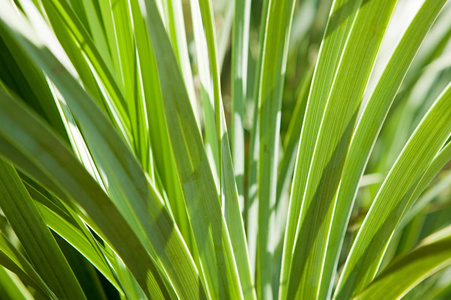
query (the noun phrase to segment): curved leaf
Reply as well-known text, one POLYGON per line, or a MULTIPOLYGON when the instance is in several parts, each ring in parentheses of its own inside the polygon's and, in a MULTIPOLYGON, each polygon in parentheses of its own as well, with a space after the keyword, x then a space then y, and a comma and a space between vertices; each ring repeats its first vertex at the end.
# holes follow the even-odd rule
POLYGON ((449 120, 451 116, 451 84, 446 89, 437 100, 417 128, 397 160, 381 187, 360 229, 344 268, 335 295, 337 299, 348 298, 371 281, 378 269, 382 258, 393 232, 405 211, 413 199, 406 197, 415 187, 417 182, 451 134, 451 124, 449 120))
POLYGON ((22 244, 34 267, 58 298, 69 298, 74 297, 78 299, 86 299, 84 293, 61 250, 43 220, 15 169, 8 163, 0 160, 0 206, 5 215, 22 244))
POLYGON ((375 279, 371 284, 355 297, 355 299, 365 300, 378 299, 400 299, 408 292, 425 279, 439 271, 451 265, 451 226, 440 231, 425 239, 419 246, 409 253, 397 259, 385 268, 375 279))

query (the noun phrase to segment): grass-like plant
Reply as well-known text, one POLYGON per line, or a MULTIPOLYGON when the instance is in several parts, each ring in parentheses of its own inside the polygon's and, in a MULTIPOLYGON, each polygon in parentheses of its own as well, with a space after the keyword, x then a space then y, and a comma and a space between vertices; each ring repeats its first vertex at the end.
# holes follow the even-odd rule
POLYGON ((451 11, 444 0, 265 0, 261 1, 159 0, 0 0, 0 299, 308 299, 449 299, 451 295, 451 224, 450 193, 451 175, 445 166, 451 159, 451 76, 450 65, 451 11))

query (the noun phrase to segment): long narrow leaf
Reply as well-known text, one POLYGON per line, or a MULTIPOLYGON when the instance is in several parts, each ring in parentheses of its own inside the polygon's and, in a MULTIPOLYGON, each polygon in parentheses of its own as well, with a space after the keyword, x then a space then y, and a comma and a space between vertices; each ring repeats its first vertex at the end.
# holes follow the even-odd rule
MULTIPOLYGON (((128 263, 137 280, 145 291, 150 285, 149 295, 160 296, 167 294, 166 289, 154 264, 144 247, 118 210, 104 192, 64 145, 40 122, 28 111, 11 98, 4 90, 0 90, 1 124, 0 128, 14 128, 14 131, 1 130, 0 134, 6 142, 11 144, 21 155, 17 157, 16 152, 1 152, 5 157, 21 167, 25 167, 24 171, 30 174, 36 174, 35 169, 39 169, 52 181, 48 186, 45 181, 40 183, 58 195, 66 201, 75 200, 77 204, 70 202, 66 203, 94 220, 105 236, 124 261, 128 263), (27 157, 29 164, 22 165, 16 158, 27 157), (34 155, 37 153, 44 153, 40 156, 34 155), (79 204, 83 210, 76 208, 79 204), (21 135, 16 134, 19 130, 21 135), (58 189, 53 189, 54 185, 58 189)), ((40 177, 34 178, 39 182, 40 177)))
POLYGON ((282 267, 280 279, 280 285, 279 298, 286 298, 288 291, 288 287, 289 275, 295 239, 296 229, 298 224, 302 201, 302 196, 304 192, 309 169, 324 109, 326 105, 328 94, 332 85, 336 70, 338 66, 341 54, 353 23, 359 5, 361 1, 353 1, 337 0, 333 2, 325 33, 323 39, 319 52, 319 57, 313 75, 312 84, 308 98, 306 110, 301 132, 291 192, 291 195, 288 212, 288 217, 284 240, 284 246, 282 260, 282 267))
POLYGON ((448 227, 427 238, 416 249, 395 261, 391 264, 362 292, 357 295, 355 299, 400 299, 407 293, 426 278, 446 267, 451 265, 451 228, 448 227))
POLYGON ((195 119, 177 62, 154 1, 150 0, 146 2, 147 23, 154 48, 161 82, 164 105, 169 134, 185 196, 186 206, 199 252, 200 263, 208 293, 214 297, 230 297, 238 299, 243 297, 237 269, 229 235, 221 209, 221 204, 217 192, 211 168, 206 155, 195 119))
POLYGON ((451 125, 448 120, 451 116, 451 87, 450 84, 437 100, 422 121, 398 158, 379 191, 354 243, 350 254, 347 260, 334 297, 338 299, 348 298, 371 281, 375 276, 388 243, 405 210, 412 203, 410 197, 404 197, 411 189, 415 188, 417 181, 447 140, 451 133, 451 125))
MULTIPOLYGON (((199 7, 193 7, 194 10, 200 9, 201 20, 193 22, 198 26, 196 40, 201 39, 198 43, 198 49, 205 53, 209 56, 202 57, 198 56, 199 61, 205 66, 200 71, 200 75, 205 79, 211 81, 211 91, 208 95, 210 103, 213 98, 215 117, 216 137, 219 137, 216 141, 219 153, 219 160, 220 190, 225 218, 230 236, 242 289, 245 299, 254 299, 255 295, 250 268, 248 254, 246 244, 246 240, 239 202, 239 198, 234 175, 232 172, 233 166, 227 129, 225 121, 225 117, 221 92, 217 54, 217 48, 215 44, 215 31, 213 25, 213 18, 209 1, 204 0, 199 2, 199 7)), ((208 81, 204 83, 208 89, 208 81)))
POLYGON ((332 280, 342 242, 345 234, 345 228, 349 219, 360 179, 379 131, 404 77, 423 40, 446 1, 426 1, 421 8, 405 33, 392 56, 373 93, 358 124, 351 143, 349 153, 343 171, 342 180, 336 200, 336 208, 331 229, 328 249, 322 279, 322 293, 329 293, 332 287, 332 280), (349 216, 344 219, 344 215, 349 216))
POLYGON ((25 284, 30 286, 34 288, 36 293, 40 295, 44 295, 51 299, 56 299, 56 295, 52 292, 48 286, 39 275, 36 271, 32 264, 22 255, 8 239, 3 233, 0 236, 0 262, 3 267, 7 269, 16 274, 21 281, 25 284))
POLYGON ((285 1, 270 1, 265 37, 263 42, 262 67, 257 100, 258 98, 259 119, 258 118, 259 134, 258 188, 258 221, 256 281, 257 295, 261 298, 271 298, 278 294, 273 285, 274 280, 273 259, 275 248, 277 244, 274 240, 275 216, 274 209, 276 202, 278 160, 280 133, 280 124, 282 95, 287 59, 288 45, 295 1, 289 0, 285 1))
MULTIPOLYGON (((334 198, 337 191, 351 138, 362 98, 372 70, 378 50, 397 1, 393 0, 377 1, 362 2, 345 46, 336 75, 329 94, 326 107, 313 154, 305 190, 302 197, 302 204, 296 236, 288 290, 288 295, 297 295, 302 298, 318 298, 321 282, 322 267, 324 263, 328 242, 330 226, 335 207, 334 198), (302 268, 301 272, 297 272, 298 268, 302 268), (373 13, 378 10, 378 14, 373 13)), ((293 194, 294 199, 299 195, 293 194)))
POLYGON ((8 163, 0 160, 0 204, 1 208, 22 244, 26 252, 37 271, 46 281, 51 290, 60 298, 67 298, 74 297, 78 299, 84 299, 86 298, 77 280, 64 256, 43 220, 21 180, 14 168, 8 163))
MULTIPOLYGON (((74 80, 50 53, 45 49, 39 49, 31 42, 40 43, 30 36, 30 28, 24 27, 25 23, 9 22, 8 25, 17 25, 17 29, 29 39, 24 39, 22 35, 13 35, 21 45, 47 73, 66 97, 67 101, 81 127, 96 164, 104 170, 109 170, 103 174, 115 193, 115 204, 120 206, 122 212, 145 246, 149 251, 153 250, 159 255, 159 259, 166 271, 172 274, 172 279, 176 286, 177 292, 189 294, 202 294, 202 290, 194 288, 197 283, 197 271, 182 239, 178 230, 162 204, 162 200, 153 186, 148 184, 147 180, 142 170, 126 145, 89 96, 74 80), (55 64, 61 68, 54 69, 55 64), (188 271, 190 277, 185 275, 188 271)), ((4 29, 12 31, 7 25, 4 29)), ((1 17, 8 18, 7 13, 1 17)))

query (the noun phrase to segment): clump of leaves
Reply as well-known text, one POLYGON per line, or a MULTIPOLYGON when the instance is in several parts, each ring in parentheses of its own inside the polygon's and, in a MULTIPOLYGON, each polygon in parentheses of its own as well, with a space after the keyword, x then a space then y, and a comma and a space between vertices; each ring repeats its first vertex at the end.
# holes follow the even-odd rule
POLYGON ((304 0, 224 1, 138 0, 120 1, 94 0, 0 0, 0 200, 1 214, 0 257, 0 292, 10 299, 52 298, 57 299, 243 299, 395 299, 400 298, 445 299, 450 296, 451 236, 448 163, 451 158, 451 92, 448 50, 451 28, 447 0, 408 1, 404 0, 304 0))

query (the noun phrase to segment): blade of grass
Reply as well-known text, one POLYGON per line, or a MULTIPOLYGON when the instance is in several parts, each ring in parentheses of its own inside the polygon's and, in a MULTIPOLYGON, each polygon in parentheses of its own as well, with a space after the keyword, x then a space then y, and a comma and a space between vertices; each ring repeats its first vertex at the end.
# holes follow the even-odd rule
POLYGON ((48 199, 38 191, 31 186, 27 184, 27 190, 35 201, 35 204, 47 226, 63 238, 85 257, 119 292, 122 292, 122 288, 116 278, 109 266, 107 262, 112 262, 112 258, 105 259, 105 255, 101 252, 92 236, 92 235, 80 219, 72 214, 69 210, 64 211, 60 208, 55 208, 55 205, 48 199), (48 207, 49 203, 52 205, 53 209, 48 207))
POLYGON ((192 71, 191 67, 186 33, 185 26, 185 22, 183 13, 182 0, 171 0, 169 1, 163 1, 162 5, 164 6, 166 13, 165 23, 166 29, 171 39, 172 45, 177 58, 189 97, 198 126, 200 127, 199 110, 194 89, 194 84, 192 71))
MULTIPOLYGON (((84 268, 81 265, 90 263, 97 268, 100 273, 106 277, 119 292, 121 295, 131 299, 140 299, 146 296, 124 263, 99 236, 92 232, 85 223, 92 223, 92 221, 84 222, 77 216, 65 205, 50 195, 45 196, 41 193, 46 191, 27 178, 26 185, 28 191, 35 201, 47 225, 55 232, 67 241, 71 245, 80 253, 89 261, 74 264, 80 268, 84 268)), ((87 293, 89 295, 100 299, 100 297, 87 293)), ((92 288, 94 284, 87 284, 88 287, 92 288)), ((85 281, 89 277, 83 276, 85 281)), ((66 248, 71 246, 65 243, 66 248)), ((170 283, 165 282, 166 285, 170 283)))
POLYGON ((405 76, 423 40, 446 1, 433 1, 425 2, 411 23, 397 47, 379 80, 372 94, 356 129, 351 143, 348 156, 343 170, 342 179, 336 199, 336 206, 329 239, 329 244, 323 271, 321 293, 325 295, 330 293, 342 243, 353 206, 353 202, 356 196, 359 182, 381 127, 405 76))
POLYGON ((217 62, 218 68, 220 75, 224 70, 224 64, 226 55, 230 47, 230 37, 234 21, 235 5, 235 1, 227 1, 223 8, 222 16, 221 25, 219 29, 219 33, 216 40, 217 56, 217 62))
POLYGON ((111 58, 113 67, 114 77, 119 83, 121 76, 120 61, 117 36, 115 30, 111 4, 112 6, 113 2, 106 0, 94 0, 97 7, 99 8, 100 14, 99 18, 101 19, 105 34, 104 34, 111 58))
MULTIPOLYGON (((92 218, 96 223, 92 227, 99 230, 104 238, 111 244, 132 271, 137 280, 149 296, 160 297, 168 294, 153 261, 138 238, 122 215, 104 192, 75 158, 63 143, 28 111, 3 90, 0 90, 1 122, 0 133, 4 141, 12 145, 9 149, 14 149, 18 152, 1 152, 10 160, 22 167, 27 167, 23 171, 39 175, 39 172, 44 174, 44 180, 51 179, 51 184, 46 186, 45 181, 41 183, 61 198, 70 202, 66 203, 82 215, 87 215, 88 220, 92 218), (25 156, 27 160, 27 164, 22 165, 19 159, 25 156), (39 157, 36 153, 43 153, 39 157), (37 174, 35 169, 39 170, 37 174)), ((34 178, 39 182, 41 177, 34 178)))
MULTIPOLYGON (((318 298, 320 289, 322 269, 328 245, 329 232, 335 206, 334 199, 340 180, 344 163, 359 109, 381 42, 397 1, 393 0, 385 1, 363 1, 359 9, 354 23, 343 51, 340 61, 328 98, 313 154, 309 172, 302 198, 302 204, 296 232, 291 269, 289 273, 288 295, 295 295, 302 298, 318 298)), ((300 195, 293 193, 292 197, 296 199, 300 195)))
POLYGON ((357 295, 355 299, 381 299, 381 297, 385 299, 399 299, 424 280, 439 271, 451 265, 451 227, 447 227, 427 238, 415 249, 411 252, 397 259, 383 270, 370 285, 357 295))
POLYGON ((448 139, 451 133, 451 125, 448 121, 451 116, 451 85, 448 85, 419 125, 400 155, 381 187, 360 229, 344 267, 335 295, 336 299, 348 298, 363 288, 376 274, 388 243, 406 208, 411 204, 409 196, 405 197, 416 185, 422 174, 426 171, 428 166, 448 139))
MULTIPOLYGON (((195 253, 194 244, 192 240, 192 231, 190 227, 184 204, 183 195, 180 183, 179 176, 177 172, 169 138, 167 134, 167 127, 165 119, 157 67, 154 52, 138 2, 131 1, 132 14, 135 34, 138 38, 136 40, 140 70, 140 76, 142 81, 147 118, 149 125, 149 130, 152 153, 158 174, 160 174, 174 217, 183 235, 185 241, 191 250, 191 253, 195 253)), ((179 57, 183 57, 182 52, 179 57)), ((181 51, 184 49, 180 46, 181 51)))
MULTIPOLYGON (((254 299, 256 295, 254 289, 250 269, 244 229, 239 202, 239 198, 233 172, 233 167, 223 106, 220 83, 219 70, 215 40, 215 31, 213 25, 213 17, 209 0, 204 0, 199 2, 199 7, 192 2, 192 8, 195 13, 200 14, 201 18, 194 22, 196 26, 195 37, 198 41, 198 48, 203 53, 209 53, 204 57, 198 56, 199 63, 201 62, 204 67, 200 69, 200 74, 204 79, 208 78, 211 83, 212 93, 208 94, 210 103, 214 100, 214 106, 216 130, 216 136, 221 138, 215 141, 218 146, 220 160, 219 164, 220 186, 220 196, 222 200, 226 223, 229 231, 244 298, 249 299, 254 299)), ((202 83, 208 85, 207 81, 202 83)))
MULTIPOLYGON (((89 262, 75 249, 62 238, 58 235, 53 233, 53 235, 57 242, 66 259, 71 267, 77 279, 85 294, 96 299, 103 300, 107 300, 106 294, 102 284, 100 280, 102 276, 98 274, 94 266, 89 262)), ((140 288, 141 292, 141 298, 145 298, 145 295, 140 288)))
POLYGON ((284 148, 284 153, 280 163, 278 175, 277 190, 277 201, 279 201, 286 189, 289 192, 295 164, 296 160, 296 154, 298 153, 299 137, 301 133, 302 125, 304 118, 311 85, 314 67, 312 66, 303 83, 297 98, 293 114, 291 118, 285 138, 283 142, 284 148))
MULTIPOLYGON (((70 7, 65 1, 53 0, 43 0, 43 4, 57 36, 72 60, 83 82, 88 88, 89 92, 94 92, 95 98, 101 105, 109 115, 110 119, 125 137, 127 141, 131 142, 131 127, 129 113, 123 93, 88 34, 70 7), (80 56, 80 49, 84 55, 80 56), (103 93, 105 93, 110 97, 105 97, 103 93)), ((27 16, 34 13, 31 9, 27 9, 27 16)))
MULTIPOLYGON (((65 191, 61 190, 59 186, 55 185, 52 179, 38 169, 36 167, 32 161, 22 154, 18 155, 22 150, 9 144, 10 142, 0 137, 0 153, 12 161, 23 170, 24 170, 31 176, 40 180, 42 185, 56 194, 61 198, 65 199, 65 203, 72 204, 71 199, 66 196, 65 191)), ((39 201, 60 216, 65 221, 69 223, 75 220, 80 224, 79 227, 85 230, 85 236, 89 236, 90 234, 83 223, 86 223, 97 232, 101 235, 101 231, 86 213, 82 211, 83 222, 77 217, 71 218, 68 216, 69 212, 59 203, 57 204, 48 200, 40 195, 36 195, 36 190, 27 185, 28 190, 35 200, 39 201)), ((124 262, 116 263, 116 254, 107 248, 103 247, 102 249, 97 250, 100 256, 104 257, 110 262, 107 264, 113 264, 116 274, 129 273, 128 269, 125 269, 124 262)), ((127 283, 120 280, 127 295, 134 295, 132 293, 136 288, 135 286, 131 287, 127 283)), ((76 235, 77 241, 73 244, 83 243, 84 239, 78 239, 79 235, 76 235)), ((62 225, 58 224, 59 225, 51 228, 58 232, 62 225)), ((79 250, 83 252, 86 247, 81 247, 79 250)), ((126 258, 125 263, 131 263, 126 258)), ((107 273, 103 275, 110 279, 107 273)), ((90 176, 87 172, 85 176, 90 176)), ((66 230, 65 234, 70 234, 66 230)), ((107 238, 102 235, 102 239, 107 238)), ((88 258, 92 258, 88 253, 88 258)), ((94 264, 98 267, 98 262, 94 264)), ((99 272, 103 272, 101 268, 99 272)), ((47 214, 43 213, 44 217, 47 214)), ((68 238, 70 241, 70 235, 68 238)), ((93 245, 96 243, 90 243, 93 245)))
MULTIPOLYGON (((110 72, 114 73, 114 69, 109 47, 107 39, 106 30, 105 26, 102 22, 102 15, 99 3, 99 1, 95 0, 82 0, 83 11, 79 10, 80 11, 74 11, 77 16, 86 14, 86 20, 84 26, 89 32, 96 47, 102 55, 102 57, 108 67, 110 72)), ((71 1, 72 6, 74 9, 74 2, 80 2, 78 1, 71 1)))
POLYGON ((304 191, 314 149, 329 91, 332 85, 336 70, 338 66, 340 57, 356 14, 359 5, 361 1, 355 1, 351 2, 343 0, 335 0, 332 5, 331 11, 322 43, 320 47, 318 58, 313 75, 312 84, 309 93, 305 115, 302 126, 292 185, 291 196, 288 211, 288 218, 285 232, 284 243, 282 258, 282 266, 280 278, 279 299, 287 298, 289 274, 295 240, 295 235, 301 209, 302 197, 304 191))
POLYGON ((14 278, 12 273, 8 272, 5 268, 1 267, 0 270, 0 294, 9 299, 28 300, 34 299, 28 290, 18 278, 18 277, 14 278))
POLYGON ((409 206, 406 208, 406 212, 402 217, 396 229, 393 237, 390 241, 381 264, 381 268, 385 267, 389 263, 390 263, 395 255, 404 254, 407 250, 411 250, 417 243, 421 234, 425 233, 422 229, 423 227, 430 228, 428 220, 429 213, 427 208, 434 206, 433 201, 437 199, 436 205, 439 205, 441 196, 444 195, 446 200, 446 192, 449 186, 451 179, 451 174, 443 169, 451 159, 451 148, 449 142, 434 159, 428 168, 419 180, 414 188, 409 191, 404 197, 408 197, 409 206), (429 184, 433 181, 433 185, 429 184))
POLYGON ((0 36, 1 59, 0 57, 0 79, 12 90, 23 99, 38 113, 49 122, 56 131, 64 138, 67 136, 56 105, 45 101, 45 99, 51 98, 51 92, 45 79, 41 71, 32 67, 32 63, 30 63, 20 49, 15 49, 16 53, 11 52, 0 36), (16 57, 20 59, 22 63, 16 62, 16 57))
MULTIPOLYGON (((245 187, 245 215, 246 233, 248 241, 248 245, 251 268, 254 276, 254 281, 257 271, 257 247, 258 225, 258 198, 257 169, 259 150, 259 142, 258 99, 257 99, 261 74, 262 62, 262 57, 264 42, 264 35, 266 28, 267 16, 269 12, 269 0, 263 0, 261 6, 261 10, 259 30, 259 51, 254 61, 252 56, 249 56, 248 65, 250 69, 247 74, 253 76, 253 86, 248 89, 247 93, 250 98, 247 103, 252 107, 252 117, 251 119, 252 127, 250 131, 249 148, 245 162, 245 173, 247 173, 247 183, 245 187), (250 64, 254 62, 254 67, 250 64)), ((254 15, 251 8, 251 22, 254 15)))
POLYGON ((195 122, 194 116, 177 62, 154 1, 150 0, 145 2, 146 20, 154 47, 158 68, 164 101, 165 113, 167 119, 169 133, 184 191, 187 210, 192 226, 199 252, 199 258, 207 290, 212 297, 230 297, 238 299, 243 297, 237 269, 228 230, 221 209, 221 205, 214 182, 212 171, 203 147, 199 131, 195 122))
POLYGON ((4 267, 17 275, 21 280, 25 284, 35 289, 38 294, 47 296, 50 299, 57 299, 56 295, 54 294, 36 271, 33 266, 19 251, 9 240, 2 232, 0 235, 0 264, 4 267))
MULTIPOLYGON (((406 209, 406 213, 402 216, 400 222, 397 226, 393 237, 385 248, 387 249, 379 268, 385 267, 392 260, 395 255, 399 255, 402 250, 406 248, 411 249, 407 243, 400 240, 408 235, 412 236, 412 238, 417 237, 422 233, 421 228, 427 226, 421 226, 420 229, 414 230, 410 227, 419 222, 424 223, 425 216, 421 211, 434 197, 443 184, 446 184, 450 177, 439 181, 439 187, 435 186, 422 195, 423 192, 426 188, 442 169, 451 159, 451 145, 448 143, 435 158, 421 177, 403 198, 407 200, 408 205, 406 209), (421 194, 422 196, 414 206, 414 204, 417 199, 421 194)), ((415 240, 413 246, 419 241, 415 240)))
MULTIPOLYGON (((448 268, 439 274, 438 275, 438 280, 434 282, 434 286, 425 293, 425 298, 430 299, 445 300, 449 298, 451 294, 451 277, 449 276, 450 270, 449 266, 448 268)), ((415 288, 408 293, 412 293, 415 289, 415 288)))
POLYGON ((0 195, 0 205, 4 213, 24 248, 34 267, 58 298, 67 298, 74 297, 78 299, 86 299, 81 287, 64 256, 43 220, 32 200, 12 165, 0 160, 0 195))
POLYGON ((277 187, 276 204, 275 208, 276 212, 275 230, 273 231, 274 241, 277 245, 275 249, 275 253, 273 257, 273 263, 276 267, 275 270, 276 274, 273 278, 276 290, 280 280, 281 266, 284 243, 284 237, 286 226, 291 186, 296 156, 298 149, 299 136, 301 131, 303 119, 307 102, 313 71, 313 65, 310 71, 310 73, 304 82, 300 92, 290 124, 288 132, 285 141, 289 140, 286 144, 286 148, 280 161, 278 170, 277 187))
POLYGON ((260 79, 257 99, 258 99, 259 118, 258 122, 259 130, 258 190, 258 220, 256 285, 258 298, 272 298, 278 293, 273 287, 273 280, 274 272, 272 266, 274 253, 276 245, 273 234, 275 223, 275 214, 274 207, 276 203, 278 154, 279 150, 280 126, 282 95, 287 59, 289 37, 294 8, 294 1, 289 0, 285 1, 270 1, 263 48, 260 79))
MULTIPOLYGON (((398 226, 398 228, 402 228, 416 216, 422 210, 441 192, 448 188, 451 183, 451 175, 447 175, 446 178, 440 181, 423 195, 421 197, 415 204, 414 206, 409 209, 403 217, 398 226)), ((433 179, 443 168, 451 159, 451 144, 448 144, 437 156, 431 164, 426 172, 422 177, 415 189, 415 193, 411 197, 414 199, 420 195, 430 183, 433 179)))
POLYGON ((232 78, 232 106, 230 130, 230 136, 234 171, 241 210, 242 212, 244 208, 244 186, 245 164, 245 141, 244 122, 247 91, 248 87, 247 72, 248 64, 249 42, 250 12, 251 4, 250 0, 235 1, 235 14, 232 35, 232 64, 231 68, 232 78))
MULTIPOLYGON (((22 20, 18 25, 16 21, 3 23, 4 29, 13 34, 22 47, 47 73, 65 97, 74 114, 80 126, 97 166, 105 171, 104 175, 116 194, 111 194, 116 197, 115 204, 121 205, 121 211, 126 217, 148 251, 155 251, 158 256, 157 266, 161 263, 169 274, 176 288, 177 293, 189 295, 202 295, 203 290, 198 286, 198 276, 195 267, 177 228, 163 206, 162 201, 154 186, 149 185, 142 170, 128 148, 99 109, 90 98, 88 94, 81 88, 46 48, 39 48, 32 42, 39 43, 30 34, 31 29, 26 26, 26 21, 22 20), (16 24, 15 30, 21 30, 20 34, 8 27, 16 24), (191 274, 187 277, 183 274, 191 274)), ((144 291, 150 289, 144 284, 144 291)), ((6 13, 2 18, 9 18, 6 13)))
POLYGON ((144 114, 144 104, 141 91, 142 88, 139 76, 140 67, 137 55, 137 47, 140 42, 146 46, 147 37, 143 31, 144 27, 143 21, 133 24, 132 21, 132 14, 137 14, 136 10, 131 7, 133 2, 136 9, 137 4, 133 1, 115 1, 111 6, 114 26, 117 43, 121 74, 122 83, 124 87, 124 93, 129 113, 133 138, 133 148, 135 153, 145 170, 149 170, 149 153, 147 127, 147 121, 144 114))
POLYGON ((202 105, 204 120, 204 125, 205 143, 208 157, 211 163, 213 173, 218 192, 222 193, 220 150, 220 134, 221 124, 219 121, 220 110, 215 111, 216 104, 221 97, 217 72, 216 53, 213 53, 214 57, 209 58, 209 49, 212 47, 207 44, 216 42, 207 39, 207 34, 213 36, 212 28, 205 28, 200 3, 192 1, 190 1, 192 19, 198 71, 200 82, 200 90, 202 105))

